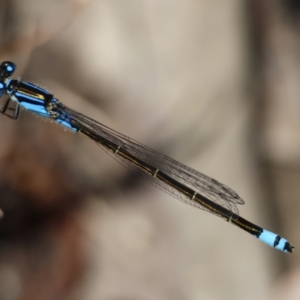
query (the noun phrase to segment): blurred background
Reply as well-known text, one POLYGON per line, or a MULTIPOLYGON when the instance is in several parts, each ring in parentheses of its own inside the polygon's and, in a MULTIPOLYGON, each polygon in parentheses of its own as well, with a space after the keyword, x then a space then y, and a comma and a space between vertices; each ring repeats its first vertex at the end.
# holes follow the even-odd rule
POLYGON ((243 217, 288 239, 296 248, 293 255, 284 254, 265 245, 250 235, 212 215, 184 204, 141 180, 115 161, 88 138, 65 130, 60 126, 24 111, 17 122, 0 115, 0 206, 3 215, 0 221, 0 299, 148 300, 181 299, 300 299, 300 238, 298 234, 300 209, 300 33, 300 1, 204 1, 148 0, 116 1, 86 0, 44 1, 0 0, 0 59, 14 61, 18 67, 15 75, 46 88, 68 106, 105 124, 232 187, 246 201, 246 205, 238 209, 243 217))

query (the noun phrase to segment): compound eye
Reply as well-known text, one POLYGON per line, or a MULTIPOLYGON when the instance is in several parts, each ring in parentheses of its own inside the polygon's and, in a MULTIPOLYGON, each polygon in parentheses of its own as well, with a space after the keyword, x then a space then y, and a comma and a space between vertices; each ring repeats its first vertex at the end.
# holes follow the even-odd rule
POLYGON ((16 65, 13 62, 7 61, 3 62, 2 63, 0 66, 0 76, 3 78, 9 77, 9 76, 13 74, 13 73, 16 69, 16 65))

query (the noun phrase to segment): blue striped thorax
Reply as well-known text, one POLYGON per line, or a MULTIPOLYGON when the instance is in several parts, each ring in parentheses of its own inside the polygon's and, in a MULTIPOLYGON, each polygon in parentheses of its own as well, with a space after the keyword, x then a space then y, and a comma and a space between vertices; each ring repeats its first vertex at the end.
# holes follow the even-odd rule
MULTIPOLYGON (((69 116, 63 112, 60 112, 58 108, 59 103, 60 103, 58 99, 53 97, 53 95, 46 90, 36 85, 31 83, 9 78, 12 75, 16 68, 15 64, 11 62, 3 62, 0 66, 0 97, 4 94, 8 95, 9 99, 14 101, 23 108, 34 113, 43 117, 54 119, 58 123, 74 131, 78 129, 71 125, 71 121, 69 116)), ((6 105, 5 111, 7 110, 9 102, 6 105)))

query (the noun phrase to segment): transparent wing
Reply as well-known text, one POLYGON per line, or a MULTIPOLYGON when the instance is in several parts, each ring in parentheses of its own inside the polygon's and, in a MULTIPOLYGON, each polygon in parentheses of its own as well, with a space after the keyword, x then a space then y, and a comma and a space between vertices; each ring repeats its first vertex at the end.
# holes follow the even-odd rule
POLYGON ((199 203, 193 200, 162 181, 154 177, 149 175, 133 164, 117 154, 110 151, 100 143, 101 137, 117 145, 139 159, 167 174, 177 181, 191 188, 208 199, 234 213, 238 215, 238 209, 235 204, 244 204, 244 202, 235 191, 214 179, 179 162, 148 147, 100 123, 61 104, 59 110, 67 115, 72 123, 72 119, 76 123, 81 124, 92 132, 95 137, 94 139, 102 148, 123 165, 137 172, 155 186, 185 203, 210 212, 199 203), (99 135, 99 141, 96 139, 99 135))

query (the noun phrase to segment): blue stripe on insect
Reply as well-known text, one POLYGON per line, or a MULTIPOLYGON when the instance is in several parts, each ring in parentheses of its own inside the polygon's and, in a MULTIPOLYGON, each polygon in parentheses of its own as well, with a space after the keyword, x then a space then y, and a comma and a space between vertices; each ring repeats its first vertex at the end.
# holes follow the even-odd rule
POLYGON ((34 89, 35 91, 40 93, 41 94, 51 95, 52 96, 49 92, 42 88, 32 83, 28 82, 26 82, 26 85, 29 87, 34 89))
POLYGON ((44 105, 39 105, 35 103, 27 102, 25 102, 24 100, 21 102, 19 102, 21 107, 32 112, 47 118, 50 118, 50 115, 48 111, 46 110, 44 105))

